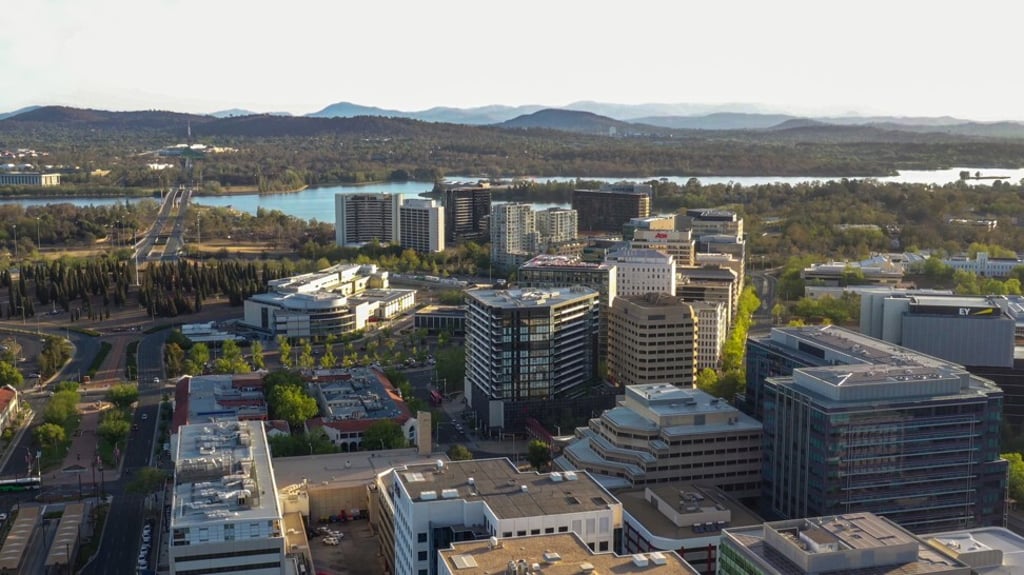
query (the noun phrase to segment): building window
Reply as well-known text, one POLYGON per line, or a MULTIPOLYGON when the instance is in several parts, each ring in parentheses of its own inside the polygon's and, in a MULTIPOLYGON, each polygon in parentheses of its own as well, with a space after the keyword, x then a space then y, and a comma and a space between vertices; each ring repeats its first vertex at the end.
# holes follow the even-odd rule
POLYGON ((603 552, 608 551, 608 542, 606 541, 602 541, 600 542, 599 543, 599 550, 603 552))
POLYGON ((417 542, 419 543, 423 543, 427 542, 427 533, 423 532, 417 534, 417 542))
POLYGON ((540 529, 535 529, 531 530, 531 535, 539 535, 540 533, 540 529))
POLYGON ((521 537, 526 535, 526 531, 524 530, 519 530, 521 531, 517 531, 517 536, 519 536, 521 537))
POLYGON ((506 531, 508 532, 503 532, 502 535, 503 538, 508 538, 512 537, 512 532, 510 531, 506 531))
POLYGON ((428 552, 426 551, 419 551, 418 554, 418 561, 426 561, 427 559, 428 552))
POLYGON ((568 532, 568 526, 559 526, 558 528, 558 532, 560 533, 564 533, 568 532))
POLYGON ((554 528, 552 527, 547 527, 549 528, 545 528, 545 534, 553 534, 554 532, 554 528))

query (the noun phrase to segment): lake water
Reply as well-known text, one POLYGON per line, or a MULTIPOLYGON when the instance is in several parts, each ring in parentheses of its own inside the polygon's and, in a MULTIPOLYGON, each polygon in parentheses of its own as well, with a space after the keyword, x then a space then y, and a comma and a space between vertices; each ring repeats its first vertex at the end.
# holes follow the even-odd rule
MULTIPOLYGON (((303 219, 334 223, 334 196, 338 193, 397 193, 409 198, 416 198, 431 189, 432 184, 427 182, 390 182, 361 185, 345 185, 314 187, 295 193, 262 195, 252 194, 225 196, 199 196, 194 198, 195 203, 207 206, 231 207, 254 215, 259 208, 279 211, 303 219)), ((879 181, 941 185, 957 181, 961 171, 980 172, 982 176, 998 176, 1012 183, 1020 182, 1024 177, 1024 169, 957 168, 937 170, 906 170, 895 176, 874 178, 879 181)), ((748 186, 776 183, 798 184, 813 181, 837 180, 844 177, 715 176, 697 178, 704 185, 733 183, 748 186)), ((100 198, 1 199, 0 203, 16 203, 27 206, 67 202, 79 205, 111 205, 118 203, 139 201, 144 198, 121 198, 106 197, 100 198)), ((623 181, 644 182, 656 178, 621 178, 583 177, 583 179, 610 182, 623 181)), ((536 177, 535 181, 570 181, 576 177, 536 177)), ((683 185, 689 180, 690 176, 674 176, 663 179, 683 185)), ((565 204, 534 203, 534 209, 540 210, 550 207, 569 207, 565 204)), ((993 180, 971 180, 972 185, 991 185, 993 180)), ((450 176, 449 180, 462 181, 474 180, 468 177, 450 176)))

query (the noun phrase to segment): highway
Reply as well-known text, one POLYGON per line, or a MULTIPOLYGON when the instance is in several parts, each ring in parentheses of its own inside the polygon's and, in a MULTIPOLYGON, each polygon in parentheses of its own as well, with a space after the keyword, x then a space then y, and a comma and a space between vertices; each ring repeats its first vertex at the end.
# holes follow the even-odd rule
POLYGON ((184 240, 183 236, 187 214, 192 192, 191 188, 180 187, 166 194, 154 223, 137 243, 135 247, 134 257, 140 262, 147 261, 177 261, 179 251, 184 247, 184 240))

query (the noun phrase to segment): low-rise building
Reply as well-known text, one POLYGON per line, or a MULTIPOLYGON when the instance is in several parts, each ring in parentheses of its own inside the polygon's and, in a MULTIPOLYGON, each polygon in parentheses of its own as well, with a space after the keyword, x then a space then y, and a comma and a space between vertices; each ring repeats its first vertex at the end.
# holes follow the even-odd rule
POLYGON ((321 416, 307 421, 307 430, 322 429, 333 444, 343 451, 355 451, 368 448, 374 449, 380 446, 363 446, 363 434, 374 423, 385 420, 393 421, 402 427, 404 435, 413 444, 417 436, 417 421, 398 392, 384 374, 374 368, 353 368, 349 369, 321 369, 312 371, 306 378, 320 409, 321 416))
POLYGON ((824 573, 950 575, 972 575, 969 565, 933 547, 889 520, 869 513, 850 513, 841 515, 770 522, 759 526, 727 528, 722 532, 717 574, 722 575, 810 575, 824 573))
POLYGON ((228 374, 189 376, 184 376, 177 381, 172 429, 173 434, 181 425, 240 420, 267 420, 268 414, 261 373, 252 374, 228 374))
POLYGON ((394 540, 393 565, 388 570, 397 575, 416 575, 423 572, 438 573, 438 551, 461 541, 482 540, 575 533, 591 549, 598 552, 613 552, 622 530, 622 507, 616 498, 586 473, 550 473, 520 472, 508 459, 483 459, 396 468, 379 477, 376 492, 379 502, 393 518, 392 534, 382 534, 382 540, 394 540))
POLYGON ((595 552, 578 536, 572 533, 516 538, 504 541, 477 541, 453 543, 449 549, 440 550, 437 575, 462 575, 466 573, 509 573, 515 565, 515 573, 554 575, 575 575, 580 573, 630 575, 637 574, 650 575, 697 575, 702 572, 695 569, 676 554, 671 552, 653 552, 645 554, 620 555, 612 552, 595 552))
POLYGON ((434 335, 445 332, 458 337, 464 335, 465 329, 466 307, 461 306, 429 305, 417 310, 414 315, 414 328, 419 329, 426 329, 428 333, 434 335))
POLYGON ((41 173, 19 172, 10 172, 6 173, 0 173, 0 186, 11 186, 15 185, 28 186, 36 186, 47 187, 60 185, 60 174, 56 173, 46 174, 41 173))
POLYGON ((740 503, 715 487, 680 482, 676 483, 663 483, 613 492, 624 506, 624 526, 622 548, 623 553, 676 552, 701 573, 714 573, 718 547, 722 528, 759 525, 764 521, 740 503))

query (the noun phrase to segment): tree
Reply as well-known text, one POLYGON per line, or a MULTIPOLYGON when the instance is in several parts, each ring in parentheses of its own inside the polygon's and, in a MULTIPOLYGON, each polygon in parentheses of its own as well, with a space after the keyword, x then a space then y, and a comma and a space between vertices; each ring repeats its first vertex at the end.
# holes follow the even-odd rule
POLYGON ((75 381, 68 380, 64 380, 54 385, 53 392, 58 393, 64 391, 78 392, 79 388, 79 383, 75 381))
POLYGON ((210 352, 208 346, 203 343, 197 343, 192 345, 188 352, 188 358, 185 363, 185 370, 190 374, 197 375, 203 373, 207 364, 210 359, 210 352))
POLYGON ((275 418, 287 420, 292 428, 300 428, 306 420, 315 416, 318 412, 318 407, 315 399, 311 397, 300 387, 292 385, 276 385, 269 392, 267 398, 268 405, 275 418))
POLYGON ((240 374, 249 373, 251 370, 249 365, 246 361, 237 343, 231 340, 223 342, 221 356, 214 361, 213 368, 214 373, 221 374, 240 374))
POLYGON ((251 358, 253 367, 258 370, 260 369, 264 369, 265 365, 264 356, 264 351, 262 343, 257 340, 252 343, 251 350, 251 358))
POLYGON ((15 387, 19 387, 24 383, 24 379, 20 370, 10 363, 4 361, 0 361, 0 386, 9 385, 15 387))
POLYGON ((279 335, 277 339, 279 354, 279 360, 282 366, 289 368, 293 367, 292 352, 292 346, 288 341, 286 337, 279 335))
POLYGON ((1024 501, 1024 458, 1021 453, 1017 452, 1005 453, 1000 456, 1007 460, 1009 464, 1008 491, 1009 497, 1019 502, 1024 501))
POLYGON ((128 384, 119 384, 111 387, 108 391, 106 395, 107 400, 119 408, 124 409, 137 401, 139 397, 139 392, 136 386, 128 384))
POLYGON ((110 411, 97 428, 97 433, 111 444, 115 444, 127 438, 130 432, 131 424, 121 416, 119 411, 110 411))
POLYGON ((143 467, 137 471, 134 478, 130 481, 126 487, 126 491, 135 494, 147 494, 155 492, 162 488, 168 477, 166 472, 157 468, 149 467, 143 467))
POLYGON ((298 360, 299 367, 303 369, 312 369, 315 364, 312 345, 308 340, 304 339, 300 341, 301 349, 301 353, 298 360))
POLYGON ((472 452, 465 446, 460 444, 456 444, 449 448, 447 454, 450 460, 455 461, 472 460, 473 456, 472 452))
POLYGON ((168 375, 172 377, 182 375, 185 371, 185 350, 176 343, 171 342, 165 345, 165 364, 168 375))
POLYGON ((395 449, 407 447, 408 443, 401 426, 396 422, 392 420, 380 420, 370 425, 363 434, 362 445, 363 449, 368 450, 395 449))
POLYGON ((713 369, 705 368, 698 372, 695 382, 695 386, 702 391, 713 395, 718 382, 718 374, 713 369))
POLYGON ((55 392, 50 399, 43 411, 44 422, 50 423, 65 427, 77 416, 77 405, 79 401, 79 397, 78 392, 67 390, 55 392))
POLYGON ((465 351, 463 347, 459 346, 452 346, 442 349, 438 349, 435 354, 437 377, 444 393, 446 393, 450 390, 460 390, 463 388, 465 375, 465 351))
POLYGON ((534 439, 529 443, 526 458, 532 467, 538 471, 540 471, 549 464, 552 459, 549 445, 541 440, 534 439))
POLYGON ((53 423, 44 423, 36 428, 35 433, 36 438, 44 448, 54 449, 58 446, 63 444, 67 439, 66 433, 64 429, 61 425, 53 423))
POLYGON ((337 362, 337 360, 332 348, 329 346, 325 346, 325 351, 321 358, 319 362, 321 368, 328 369, 334 368, 337 362))
POLYGON ((16 364, 18 359, 21 357, 22 347, 15 337, 5 337, 0 343, 0 361, 4 361, 11 364, 16 364))

